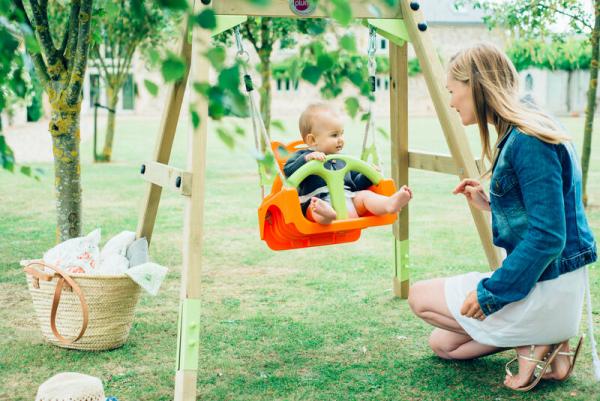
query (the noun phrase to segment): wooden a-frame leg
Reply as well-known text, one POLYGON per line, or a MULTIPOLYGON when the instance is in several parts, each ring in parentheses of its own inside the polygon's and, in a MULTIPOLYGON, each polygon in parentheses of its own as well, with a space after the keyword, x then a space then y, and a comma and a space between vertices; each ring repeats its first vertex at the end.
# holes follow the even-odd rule
MULTIPOLYGON (((205 186, 206 147, 208 128, 208 100, 194 91, 190 91, 191 108, 197 111, 200 121, 198 126, 190 128, 188 147, 188 171, 192 173, 191 195, 185 197, 183 243, 183 256, 182 277, 180 297, 180 311, 176 379, 174 401, 191 401, 196 400, 196 384, 198 365, 200 323, 200 278, 202 265, 205 186)), ((196 27, 193 36, 193 51, 191 75, 193 82, 209 82, 209 63, 204 54, 210 44, 210 32, 196 27)))
MULTIPOLYGON (((392 176, 398 188, 404 185, 408 185, 409 174, 408 137, 408 80, 407 57, 407 44, 400 46, 390 42, 389 54, 390 66, 390 107, 391 149, 391 164, 392 176)), ((395 267, 393 281, 394 295, 404 299, 408 298, 409 282, 408 252, 409 236, 409 206, 407 205, 401 211, 398 219, 393 226, 395 256, 394 261, 395 267)))
MULTIPOLYGON (((456 112, 452 111, 449 106, 449 94, 445 87, 446 77, 438 56, 434 48, 426 26, 420 25, 426 29, 422 32, 418 27, 418 23, 425 22, 421 11, 410 9, 410 0, 399 0, 405 25, 421 67, 439 120, 441 124, 449 149, 458 168, 460 178, 477 178, 481 175, 478 170, 463 128, 456 112)), ((482 244, 491 270, 499 267, 501 263, 501 258, 499 250, 493 246, 491 227, 489 215, 469 205, 482 244)))
MULTIPOLYGON (((167 106, 163 111, 159 133, 152 161, 167 164, 171 156, 172 146, 175 135, 185 91, 188 79, 191 56, 191 44, 187 38, 187 27, 182 37, 178 54, 186 61, 186 69, 182 80, 169 87, 167 98, 167 106)), ((150 244, 151 239, 162 192, 162 188, 158 185, 148 183, 144 196, 137 228, 137 238, 145 237, 150 244)))

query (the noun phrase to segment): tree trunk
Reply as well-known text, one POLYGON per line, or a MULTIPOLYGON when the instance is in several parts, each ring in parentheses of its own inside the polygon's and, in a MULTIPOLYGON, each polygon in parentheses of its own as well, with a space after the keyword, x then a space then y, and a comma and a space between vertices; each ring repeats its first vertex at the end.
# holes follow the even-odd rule
POLYGON ((118 90, 108 86, 107 88, 108 112, 107 125, 106 129, 105 142, 100 161, 107 162, 111 162, 113 144, 115 129, 116 112, 116 108, 119 98, 119 94, 118 90))
MULTIPOLYGON (((267 132, 270 138, 271 109, 271 100, 272 96, 271 91, 271 53, 263 50, 259 54, 261 62, 261 86, 259 90, 260 98, 260 108, 267 132)), ((265 146, 262 142, 264 141, 261 138, 261 146, 264 152, 265 146)))
POLYGON ((571 88, 572 84, 573 70, 568 70, 567 73, 567 81, 566 102, 566 108, 568 113, 571 113, 572 109, 572 103, 571 88))
POLYGON ((76 237, 81 236, 81 193, 79 148, 80 142, 80 102, 75 108, 64 110, 56 109, 54 104, 51 111, 50 132, 52 136, 55 173, 55 183, 57 214, 57 236, 60 242, 76 237))
POLYGON ((592 51, 592 58, 590 64, 590 76, 587 97, 586 118, 585 116, 584 133, 582 155, 582 162, 583 201, 585 206, 588 206, 587 186, 587 182, 591 150, 591 145, 594 117, 596 102, 597 87, 599 59, 600 51, 599 47, 600 31, 600 0, 594 0, 595 17, 594 26, 591 37, 592 51))

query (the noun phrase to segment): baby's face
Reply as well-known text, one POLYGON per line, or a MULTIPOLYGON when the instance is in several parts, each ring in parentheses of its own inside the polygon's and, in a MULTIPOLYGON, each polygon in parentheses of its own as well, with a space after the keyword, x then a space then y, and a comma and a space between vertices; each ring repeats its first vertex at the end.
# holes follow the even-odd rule
POLYGON ((318 112, 313 118, 313 128, 308 140, 313 143, 308 143, 314 150, 328 154, 332 154, 340 152, 343 148, 344 144, 344 132, 343 123, 340 117, 335 113, 329 110, 323 110, 318 112))

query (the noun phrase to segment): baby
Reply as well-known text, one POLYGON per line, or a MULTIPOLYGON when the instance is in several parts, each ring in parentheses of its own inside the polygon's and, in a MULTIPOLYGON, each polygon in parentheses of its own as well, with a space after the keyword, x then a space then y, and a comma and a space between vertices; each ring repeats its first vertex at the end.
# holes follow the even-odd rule
MULTIPOLYGON (((289 158, 284 167, 284 173, 288 177, 310 160, 324 161, 327 155, 339 153, 343 149, 344 143, 344 129, 340 115, 329 105, 321 103, 311 105, 300 115, 299 126, 302 138, 309 148, 295 153, 289 158)), ((346 174, 344 181, 344 189, 349 218, 354 218, 365 215, 368 211, 374 215, 380 215, 397 213, 412 199, 412 192, 406 185, 394 194, 388 197, 367 190, 373 183, 362 174, 351 171, 346 174)), ((329 224, 336 219, 336 212, 332 207, 328 187, 323 179, 315 175, 311 175, 304 180, 298 188, 299 196, 303 212, 308 219, 321 224, 329 224)), ((326 161, 326 168, 333 170, 343 168, 336 166, 335 160, 326 161)))

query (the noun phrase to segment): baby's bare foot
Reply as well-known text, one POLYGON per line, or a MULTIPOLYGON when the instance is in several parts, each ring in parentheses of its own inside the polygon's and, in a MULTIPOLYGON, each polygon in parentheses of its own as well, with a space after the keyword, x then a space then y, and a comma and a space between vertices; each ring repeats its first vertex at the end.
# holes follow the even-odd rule
POLYGON ((401 189, 391 196, 389 198, 386 208, 386 213, 391 214, 398 213, 410 200, 412 198, 412 194, 408 187, 404 186, 401 189))
POLYGON ((329 224, 336 219, 337 215, 334 209, 326 202, 316 197, 312 197, 309 207, 311 210, 313 218, 317 223, 322 224, 329 224))

